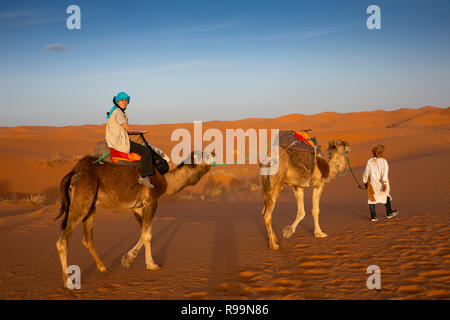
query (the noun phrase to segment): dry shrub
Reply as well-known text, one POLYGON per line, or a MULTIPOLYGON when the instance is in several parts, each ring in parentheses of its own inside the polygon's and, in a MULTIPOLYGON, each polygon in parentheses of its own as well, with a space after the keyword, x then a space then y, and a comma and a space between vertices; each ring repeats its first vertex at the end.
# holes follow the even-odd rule
POLYGON ((70 159, 64 159, 60 154, 56 152, 51 155, 50 159, 45 160, 38 162, 38 166, 45 168, 56 168, 69 164, 73 164, 75 163, 84 157, 84 155, 76 155, 74 156, 70 159))
POLYGON ((190 192, 182 192, 178 194, 177 195, 177 199, 180 200, 190 200, 194 199, 194 195, 190 192))
POLYGON ((213 188, 210 192, 210 197, 213 198, 222 194, 223 192, 222 188, 216 186, 216 187, 213 188))
POLYGON ((46 200, 46 196, 44 194, 40 193, 36 194, 34 194, 29 196, 28 201, 35 203, 42 204, 44 204, 46 200))

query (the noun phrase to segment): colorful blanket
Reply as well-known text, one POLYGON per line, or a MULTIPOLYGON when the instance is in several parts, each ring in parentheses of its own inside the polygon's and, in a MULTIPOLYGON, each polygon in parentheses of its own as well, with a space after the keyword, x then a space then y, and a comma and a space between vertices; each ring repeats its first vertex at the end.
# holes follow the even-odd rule
POLYGON ((112 148, 110 148, 110 156, 111 160, 115 163, 118 163, 120 159, 121 160, 125 161, 134 162, 140 161, 141 157, 139 154, 133 153, 126 153, 118 151, 112 148))

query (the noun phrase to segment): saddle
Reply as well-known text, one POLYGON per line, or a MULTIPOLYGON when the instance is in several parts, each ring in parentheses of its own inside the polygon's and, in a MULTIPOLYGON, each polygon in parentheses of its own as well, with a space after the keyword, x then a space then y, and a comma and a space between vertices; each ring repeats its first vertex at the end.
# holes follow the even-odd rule
POLYGON ((290 150, 303 151, 315 153, 321 153, 321 149, 317 142, 317 141, 314 137, 310 137, 307 131, 300 131, 296 132, 292 130, 285 131, 279 131, 279 145, 285 149, 290 150))
MULTIPOLYGON (((115 165, 135 167, 140 167, 140 156, 136 154, 132 153, 123 155, 122 153, 108 147, 106 140, 98 142, 95 148, 93 156, 99 157, 95 162, 103 163, 102 161, 114 164, 115 165)), ((161 150, 151 145, 153 163, 160 174, 165 174, 169 169, 168 162, 163 158, 167 157, 161 150)))

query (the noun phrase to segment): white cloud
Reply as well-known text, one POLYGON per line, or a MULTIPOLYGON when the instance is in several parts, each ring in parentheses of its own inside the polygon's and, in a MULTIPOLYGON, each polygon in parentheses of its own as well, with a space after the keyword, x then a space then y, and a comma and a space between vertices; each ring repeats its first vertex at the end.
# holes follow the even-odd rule
POLYGON ((8 19, 22 17, 31 16, 33 13, 33 11, 29 10, 21 10, 19 11, 14 11, 4 12, 0 12, 0 19, 8 19))

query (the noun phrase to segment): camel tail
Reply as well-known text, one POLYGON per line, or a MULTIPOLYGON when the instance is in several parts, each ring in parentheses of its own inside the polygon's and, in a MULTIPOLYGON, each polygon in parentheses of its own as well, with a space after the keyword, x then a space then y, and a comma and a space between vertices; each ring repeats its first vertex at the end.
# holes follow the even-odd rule
POLYGON ((61 228, 63 231, 66 227, 70 206, 70 196, 69 191, 72 177, 76 174, 74 171, 71 171, 62 179, 60 184, 61 204, 59 215, 54 219, 56 220, 62 216, 64 215, 63 219, 61 223, 61 228))

